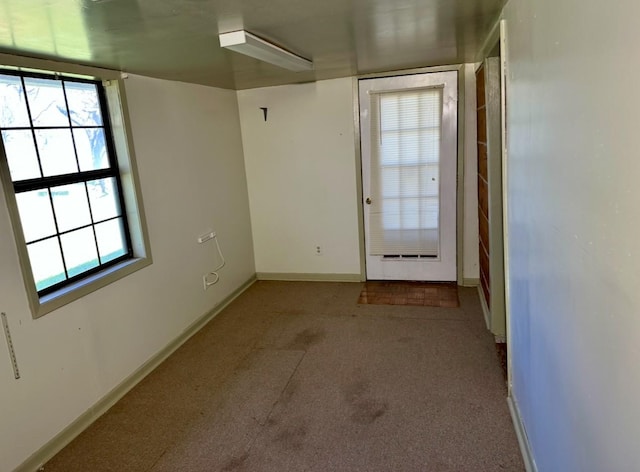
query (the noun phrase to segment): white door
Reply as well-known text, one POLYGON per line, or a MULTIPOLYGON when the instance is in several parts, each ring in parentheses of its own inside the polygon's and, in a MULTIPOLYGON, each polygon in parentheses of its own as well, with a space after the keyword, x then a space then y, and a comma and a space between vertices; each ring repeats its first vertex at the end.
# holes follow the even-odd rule
POLYGON ((367 280, 401 280, 456 281, 456 198, 457 144, 457 71, 359 80, 359 87, 366 260, 367 280))

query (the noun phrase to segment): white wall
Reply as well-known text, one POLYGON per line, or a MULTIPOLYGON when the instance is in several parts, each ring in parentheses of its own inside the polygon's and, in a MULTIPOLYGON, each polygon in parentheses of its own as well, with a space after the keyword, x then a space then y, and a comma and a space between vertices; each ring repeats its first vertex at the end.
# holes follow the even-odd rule
MULTIPOLYGON (((249 192, 257 271, 268 273, 322 274, 360 274, 357 201, 362 198, 357 189, 354 114, 353 78, 343 78, 299 85, 290 85, 239 91, 238 95, 249 192), (260 107, 268 107, 268 118, 265 123, 260 107), (314 255, 317 244, 323 248, 323 256, 314 255)), ((475 122, 475 83, 473 65, 469 65, 470 74, 465 86, 468 99, 466 125, 465 161, 468 166, 464 183, 465 191, 464 278, 478 278, 478 244, 475 122)))
POLYGON ((3 336, 0 342, 0 471, 12 470, 176 337, 190 324, 255 274, 247 193, 236 94, 230 91, 140 77, 132 76, 125 81, 133 134, 154 264, 37 320, 31 319, 4 200, 0 204, 0 307, 8 315, 22 378, 14 381, 3 336), (204 293, 200 277, 217 263, 212 243, 198 245, 195 240, 198 234, 209 228, 216 230, 228 265, 220 271, 220 283, 204 293))
POLYGON ((357 203, 360 198, 356 190, 356 160, 354 138, 353 87, 352 79, 345 78, 298 85, 291 85, 239 91, 238 95, 251 213, 257 272, 308 274, 360 274, 357 203), (268 107, 268 117, 265 123, 260 107, 268 107), (324 254, 318 257, 315 252, 319 244, 324 254))
POLYGON ((511 0, 506 7, 509 70, 507 84, 509 172, 508 177, 511 297, 514 392, 539 472, 565 472, 636 471, 640 462, 638 443, 640 436, 640 269, 640 220, 638 216, 640 161, 638 146, 638 122, 640 65, 633 52, 640 39, 640 2, 625 0, 603 4, 594 0, 511 0))

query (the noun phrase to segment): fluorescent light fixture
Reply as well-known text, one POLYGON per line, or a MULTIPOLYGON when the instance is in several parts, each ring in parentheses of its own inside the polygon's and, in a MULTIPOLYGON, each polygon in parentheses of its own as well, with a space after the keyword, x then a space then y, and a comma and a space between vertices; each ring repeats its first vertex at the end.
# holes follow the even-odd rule
POLYGON ((219 34, 220 46, 226 48, 289 70, 299 72, 313 69, 313 63, 305 58, 294 54, 282 48, 264 40, 244 30, 230 32, 219 34))

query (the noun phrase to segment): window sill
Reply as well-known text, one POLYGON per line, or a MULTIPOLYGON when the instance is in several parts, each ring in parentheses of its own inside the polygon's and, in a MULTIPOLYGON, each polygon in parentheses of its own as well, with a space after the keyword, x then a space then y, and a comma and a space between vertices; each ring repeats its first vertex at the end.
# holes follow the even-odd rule
POLYGON ((110 267, 96 274, 87 277, 74 283, 64 287, 54 292, 41 297, 35 297, 31 304, 32 315, 34 319, 38 318, 76 300, 150 265, 153 261, 149 258, 133 258, 110 267))

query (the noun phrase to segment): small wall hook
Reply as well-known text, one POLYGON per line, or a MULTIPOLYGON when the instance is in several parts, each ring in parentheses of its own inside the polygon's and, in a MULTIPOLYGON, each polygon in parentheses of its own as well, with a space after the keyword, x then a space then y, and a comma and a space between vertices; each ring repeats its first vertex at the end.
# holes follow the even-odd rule
POLYGON ((266 123, 267 119, 268 109, 267 107, 261 107, 260 108, 263 112, 264 120, 266 123))

